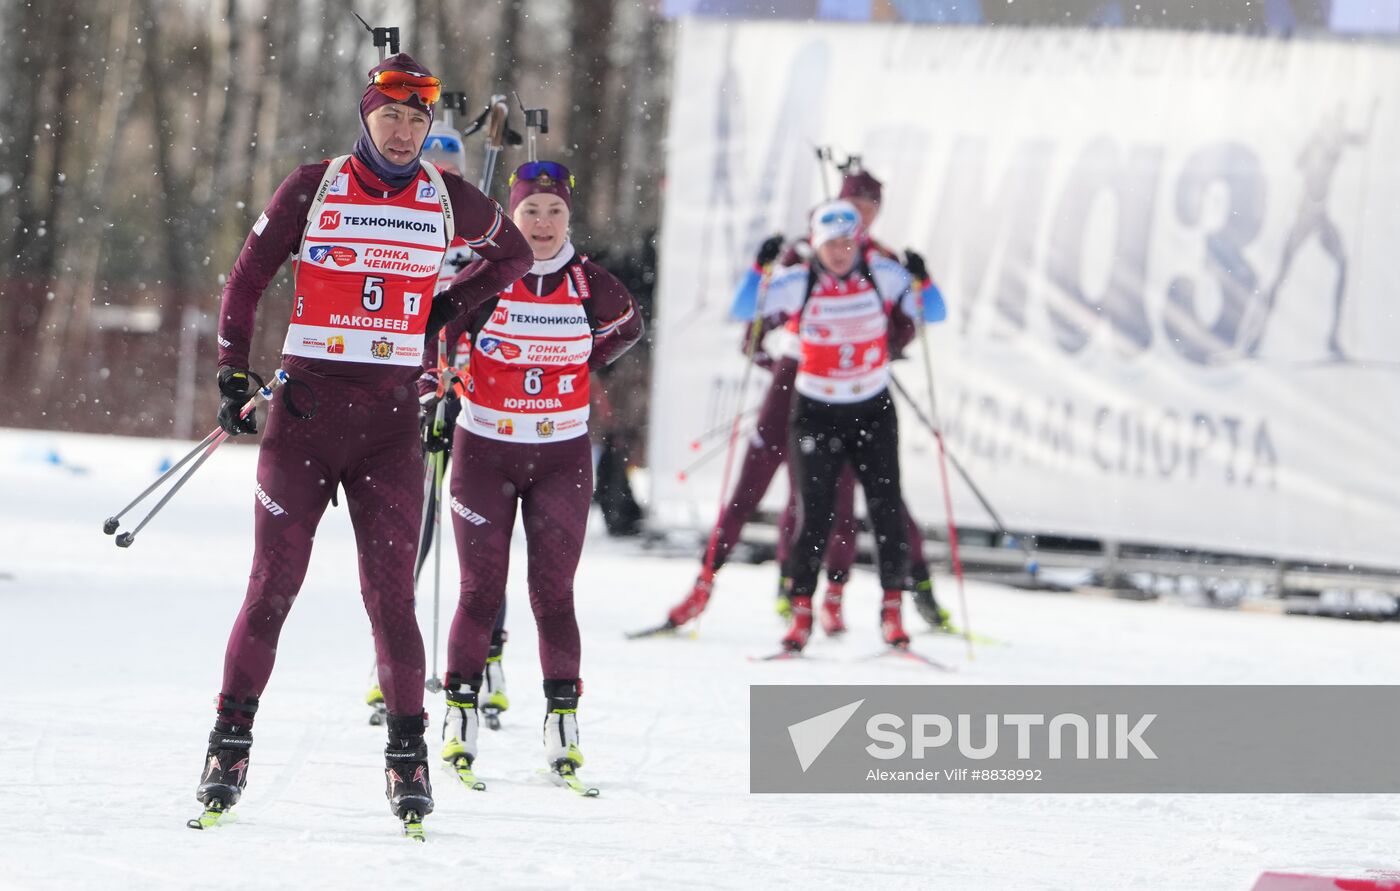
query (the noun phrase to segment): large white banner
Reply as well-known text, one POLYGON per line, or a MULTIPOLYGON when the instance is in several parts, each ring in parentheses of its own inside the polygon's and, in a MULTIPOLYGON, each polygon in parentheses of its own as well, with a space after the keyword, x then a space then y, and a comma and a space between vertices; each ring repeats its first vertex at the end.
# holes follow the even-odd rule
MULTIPOLYGON (((824 195, 814 144, 858 154, 885 183, 885 204, 873 233, 888 245, 923 252, 949 306, 949 320, 929 330, 937 395, 949 447, 1015 530, 1363 565, 1400 567, 1400 52, 1393 46, 1166 32, 954 29, 688 21, 683 24, 674 81, 659 294, 651 450, 654 507, 662 521, 707 526, 716 514, 722 458, 686 468, 723 442, 713 431, 736 409, 743 327, 725 319, 732 288, 763 236, 776 230, 802 235, 805 212, 824 195)), ((924 525, 941 524, 943 512, 933 440, 901 404, 906 497, 924 525)), ((968 490, 955 479, 952 490, 960 524, 990 525, 968 490)), ((895 370, 917 399, 928 404, 918 351, 895 370)), ((756 372, 742 402, 754 405, 768 381, 756 372)))

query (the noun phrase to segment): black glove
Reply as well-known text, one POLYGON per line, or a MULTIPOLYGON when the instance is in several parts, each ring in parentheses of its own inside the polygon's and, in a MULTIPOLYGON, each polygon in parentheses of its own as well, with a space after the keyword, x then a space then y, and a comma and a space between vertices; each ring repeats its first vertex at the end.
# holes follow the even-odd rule
POLYGON ((231 436, 257 432, 256 410, 250 412, 246 417, 240 418, 240 411, 254 393, 256 388, 251 373, 246 370, 226 366, 220 368, 218 374, 218 385, 221 396, 221 403, 217 417, 219 426, 231 436))
POLYGON ((755 259, 756 265, 760 267, 768 266, 781 255, 784 239, 781 233, 770 237, 761 244, 755 259))
POLYGON ((447 300, 435 299, 431 301, 429 315, 426 321, 425 344, 429 344, 436 341, 439 331, 449 323, 455 315, 455 308, 448 304, 447 300))
POLYGON ((907 270, 916 281, 928 281, 930 277, 923 257, 919 254, 911 249, 905 251, 905 260, 904 265, 907 270))
POLYGON ((424 453, 435 453, 445 451, 450 448, 452 433, 451 425, 446 423, 445 414, 441 431, 436 430, 439 405, 446 406, 444 401, 430 395, 421 402, 420 429, 424 453))

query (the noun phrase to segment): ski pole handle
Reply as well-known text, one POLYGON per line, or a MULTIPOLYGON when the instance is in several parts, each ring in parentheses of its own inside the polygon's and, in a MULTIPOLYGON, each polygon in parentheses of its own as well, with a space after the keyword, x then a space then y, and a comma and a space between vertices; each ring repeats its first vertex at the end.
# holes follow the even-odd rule
POLYGON ((254 392, 240 410, 239 417, 244 418, 255 409, 258 397, 270 403, 273 391, 278 386, 286 384, 289 378, 285 370, 279 368, 274 374, 271 382, 265 384, 254 392))
POLYGON ((498 156, 504 147, 509 106, 504 95, 491 96, 491 103, 487 111, 486 132, 485 159, 478 189, 484 194, 488 194, 492 184, 498 156))

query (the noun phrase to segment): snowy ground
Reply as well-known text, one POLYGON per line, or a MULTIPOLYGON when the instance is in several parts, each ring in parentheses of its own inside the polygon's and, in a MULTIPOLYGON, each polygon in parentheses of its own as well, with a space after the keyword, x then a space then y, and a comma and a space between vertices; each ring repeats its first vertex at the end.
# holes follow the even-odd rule
MULTIPOLYGON (((331 509, 322 528, 308 581, 285 629, 277 667, 259 715, 251 778, 236 825, 203 834, 186 830, 229 626, 241 599, 250 555, 253 448, 225 447, 127 552, 99 532, 102 520, 138 491, 179 444, 0 430, 0 888, 185 888, 234 878, 245 888, 530 887, 1069 888, 1246 889, 1266 867, 1331 867, 1355 872, 1396 866, 1400 800, 1392 796, 755 796, 748 791, 747 686, 752 683, 1385 683, 1400 675, 1399 627, 1027 593, 985 584, 968 585, 977 630, 1004 640, 966 663, 959 641, 920 635, 915 645, 961 667, 949 677, 903 662, 750 663, 745 656, 773 650, 780 632, 770 606, 772 566, 727 568, 699 638, 624 642, 622 631, 657 621, 692 578, 694 562, 641 556, 597 534, 586 553, 577 584, 587 689, 581 713, 587 777, 604 791, 596 801, 577 798, 538 779, 541 695, 534 632, 520 585, 512 583, 508 670, 514 703, 503 732, 486 735, 478 770, 491 791, 469 794, 439 775, 427 846, 402 841, 382 797, 382 730, 368 726, 362 703, 371 651, 345 511, 331 509)), ((874 649, 875 580, 861 573, 850 594, 851 641, 814 643, 814 651, 874 649)))

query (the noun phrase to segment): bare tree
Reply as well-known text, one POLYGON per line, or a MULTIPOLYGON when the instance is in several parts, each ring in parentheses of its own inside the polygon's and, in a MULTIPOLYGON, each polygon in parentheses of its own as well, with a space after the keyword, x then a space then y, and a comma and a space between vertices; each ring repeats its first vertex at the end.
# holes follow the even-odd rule
POLYGON ((610 160, 620 157, 615 130, 608 130, 607 89, 610 44, 614 17, 615 0, 574 0, 570 27, 570 55, 572 66, 572 107, 567 116, 567 130, 570 142, 579 148, 575 165, 589 178, 589 200, 574 205, 573 216, 579 226, 585 228, 606 213, 610 160))
POLYGON ((211 49, 211 61, 204 116, 205 121, 217 121, 217 130, 208 147, 208 161, 196 172, 194 196, 195 203, 206 207, 216 200, 228 183, 229 145, 235 118, 235 96, 240 68, 241 33, 238 0, 225 0, 210 6, 208 41, 211 49))
POLYGON ((13 341, 13 348, 0 350, 0 365, 9 381, 27 381, 26 352, 21 346, 32 343, 40 321, 46 282, 39 281, 28 269, 29 253, 46 199, 45 190, 33 180, 42 146, 39 139, 39 116, 49 65, 46 56, 50 20, 41 15, 39 4, 14 2, 6 10, 15 32, 26 41, 22 50, 6 54, 7 101, 0 106, 0 170, 8 179, 8 187, 0 197, 0 221, 0 288, 4 289, 4 299, 0 301, 0 324, 13 341))
POLYGON ((167 323, 178 324, 178 310, 188 298, 193 282, 186 225, 190 184, 177 165, 174 154, 176 128, 174 117, 177 113, 173 90, 176 86, 163 68, 167 58, 161 53, 164 41, 158 0, 141 0, 140 11, 146 46, 143 69, 155 135, 153 147, 159 212, 156 223, 160 232, 160 248, 164 252, 166 272, 164 280, 176 304, 166 315, 167 323))
POLYGON ((96 125, 89 133, 86 148, 92 153, 87 169, 77 187, 81 213, 65 230, 60 266, 63 272, 53 284, 54 299, 48 302, 43 329, 48 333, 42 342, 37 368, 39 380, 55 380, 66 356, 88 356, 91 343, 91 307, 104 247, 112 170, 121 131, 129 118, 134 92, 128 88, 142 61, 143 45, 127 40, 131 29, 133 0, 119 0, 109 9, 111 16, 102 57, 106 62, 95 113, 96 125))
POLYGON ((501 0, 501 10, 500 23, 495 40, 491 44, 490 52, 495 62, 491 77, 491 84, 487 89, 493 89, 495 85, 518 84, 521 78, 521 66, 519 47, 522 31, 522 0, 501 0))

